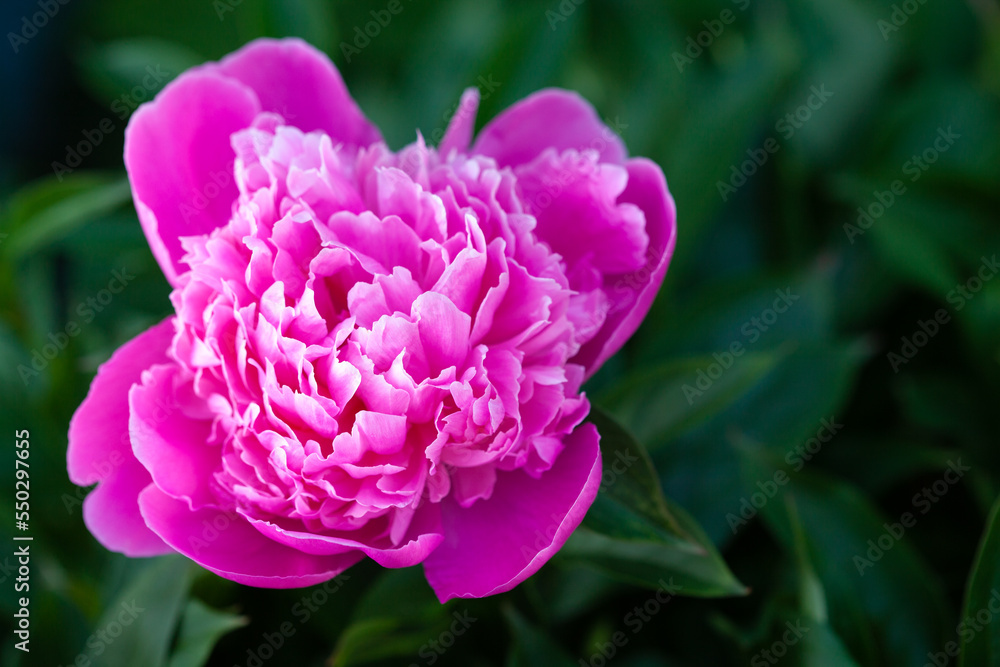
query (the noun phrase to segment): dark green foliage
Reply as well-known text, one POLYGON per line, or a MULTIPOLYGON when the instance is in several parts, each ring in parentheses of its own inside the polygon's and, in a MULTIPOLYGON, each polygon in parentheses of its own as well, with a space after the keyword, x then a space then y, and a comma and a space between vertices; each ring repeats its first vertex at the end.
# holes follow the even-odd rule
POLYGON ((3 128, 0 132, 0 518, 0 665, 196 666, 201 665, 614 665, 629 667, 725 665, 1000 666, 1000 422, 1000 280, 983 280, 1000 249, 1000 10, 989 0, 759 0, 401 0, 404 9, 360 49, 353 40, 386 0, 72 0, 16 51, 9 39, 38 2, 3 2, 3 128), (67 424, 98 367, 117 347, 170 312, 169 293, 132 210, 121 157, 124 128, 147 66, 160 66, 168 78, 263 35, 301 35, 331 55, 363 109, 396 149, 422 135, 439 138, 465 86, 481 86, 480 124, 539 87, 578 89, 617 130, 633 155, 649 156, 663 167, 678 208, 678 246, 663 290, 638 335, 586 386, 602 434, 607 482, 583 525, 552 562, 510 594, 438 604, 418 568, 392 572, 364 562, 325 587, 280 591, 239 587, 178 558, 135 561, 103 550, 82 525, 80 491, 66 479, 67 424), (14 649, 14 432, 31 430, 31 654, 14 649), (70 174, 53 165, 103 121, 102 142, 70 174), (134 276, 106 308, 87 305, 118 270, 134 276), (79 330, 36 372, 32 358, 72 323, 79 330), (100 639, 132 601, 143 610, 113 643, 100 639))

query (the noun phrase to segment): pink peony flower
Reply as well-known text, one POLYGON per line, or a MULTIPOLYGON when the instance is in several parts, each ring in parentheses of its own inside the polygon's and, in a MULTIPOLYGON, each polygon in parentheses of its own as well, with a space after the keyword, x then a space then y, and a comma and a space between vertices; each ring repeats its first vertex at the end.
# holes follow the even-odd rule
POLYGON ((516 104, 487 125, 470 148, 478 93, 469 89, 437 150, 418 140, 397 153, 389 150, 347 92, 329 59, 299 40, 258 40, 221 61, 187 71, 133 115, 126 133, 125 159, 142 228, 171 286, 175 314, 123 346, 101 368, 69 428, 68 470, 76 485, 99 484, 83 504, 86 526, 105 547, 135 557, 177 551, 223 577, 258 587, 297 587, 325 581, 366 556, 389 568, 421 564, 439 599, 486 596, 510 589, 540 568, 575 530, 596 495, 601 476, 599 440, 581 384, 627 341, 646 313, 665 274, 674 243, 674 207, 660 168, 644 158, 628 159, 624 147, 579 96, 560 90, 544 90, 516 104))

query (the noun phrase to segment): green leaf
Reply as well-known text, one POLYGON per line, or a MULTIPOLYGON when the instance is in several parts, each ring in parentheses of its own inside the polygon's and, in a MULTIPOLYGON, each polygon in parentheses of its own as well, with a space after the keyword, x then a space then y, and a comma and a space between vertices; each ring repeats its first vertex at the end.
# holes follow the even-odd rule
POLYGON ((679 523, 668 511, 666 501, 648 454, 634 438, 613 420, 598 409, 592 409, 589 420, 596 425, 601 437, 601 446, 603 470, 600 492, 586 520, 590 527, 600 526, 608 531, 619 530, 625 535, 642 533, 645 528, 649 537, 655 538, 663 536, 684 536, 679 523))
POLYGON ((196 599, 190 599, 185 607, 177 644, 170 658, 169 667, 201 667, 206 664, 217 641, 224 635, 231 631, 247 625, 249 618, 211 608, 196 599))
POLYGON ((914 284, 923 286, 933 294, 944 295, 958 283, 958 276, 952 260, 940 244, 912 222, 921 204, 919 200, 905 198, 905 194, 874 223, 869 230, 876 250, 881 256, 884 264, 899 276, 914 284))
POLYGON ((969 382, 968 378, 955 374, 920 375, 909 373, 898 376, 895 385, 901 406, 906 412, 909 419, 923 429, 944 433, 976 434, 975 426, 983 421, 983 412, 989 409, 989 403, 983 405, 976 385, 969 382))
MULTIPOLYGON (((323 0, 269 0, 266 7, 274 32, 279 36, 294 36, 301 37, 320 50, 330 52, 334 49, 335 23, 331 5, 323 0)), ((352 40, 355 35, 344 35, 352 40)))
POLYGON ((598 410, 593 408, 590 419, 600 431, 603 469, 601 490, 584 520, 582 528, 576 531, 562 551, 565 558, 581 560, 621 580, 652 588, 664 588, 686 595, 707 597, 744 594, 747 590, 733 575, 699 526, 682 510, 665 499, 649 457, 640 444, 612 420, 598 410))
POLYGON ((551 623, 559 624, 571 621, 583 614, 600 606, 620 591, 620 582, 600 571, 581 563, 574 565, 563 563, 561 567, 549 569, 543 577, 536 577, 531 580, 537 591, 538 597, 544 600, 547 618, 551 623))
MULTIPOLYGON (((787 344, 821 343, 831 340, 834 332, 834 315, 837 304, 835 260, 820 260, 807 270, 791 274, 738 276, 714 281, 707 286, 684 296, 676 306, 671 303, 671 312, 640 329, 635 359, 645 365, 660 362, 669 357, 680 357, 729 353, 737 343, 749 354, 778 349, 787 344)), ((712 274, 723 272, 731 259, 724 256, 706 260, 719 262, 707 270, 712 274)))
POLYGON ((421 567, 413 567, 401 569, 386 570, 368 590, 359 602, 354 614, 355 621, 389 616, 406 621, 420 621, 440 616, 442 607, 434 595, 424 576, 421 567))
MULTIPOLYGON (((792 495, 809 557, 827 598, 831 626, 860 661, 898 666, 923 664, 929 651, 940 649, 946 623, 941 612, 946 606, 940 585, 928 566, 909 542, 906 532, 899 538, 892 537, 892 547, 875 552, 872 547, 901 516, 890 519, 879 513, 864 496, 846 482, 808 470, 786 472, 787 480, 760 509, 767 526, 788 553, 796 551, 795 520, 782 496, 792 495)), ((775 480, 775 472, 786 468, 781 458, 755 445, 741 444, 736 447, 748 484, 775 480)))
POLYGON ((700 374, 719 362, 711 355, 672 360, 654 369, 625 379, 618 387, 599 399, 599 403, 623 423, 628 425, 637 438, 651 447, 668 442, 675 437, 707 421, 727 408, 737 399, 748 392, 786 356, 788 349, 746 354, 706 390, 699 390, 700 374), (698 391, 701 395, 693 394, 692 390, 698 391))
MULTIPOLYGON (((762 128, 774 123, 769 112, 776 96, 798 65, 796 47, 785 24, 773 21, 767 27, 765 40, 759 37, 748 45, 747 53, 738 66, 721 77, 708 78, 708 86, 690 87, 693 93, 688 106, 688 117, 683 119, 684 131, 679 134, 661 162, 670 166, 671 191, 675 193, 678 211, 684 211, 685 231, 679 238, 671 271, 685 270, 699 256, 693 251, 724 202, 716 185, 729 179, 731 166, 748 158, 744 151, 753 144, 755 134, 762 128)), ((732 202, 746 194, 742 190, 728 199, 732 202)))
POLYGON ((825 623, 817 623, 812 626, 807 634, 803 638, 801 648, 801 666, 806 667, 857 667, 857 663, 852 657, 840 639, 829 625, 825 623))
MULTIPOLYGON (((635 410, 624 400, 615 412, 627 429, 637 429, 644 434, 642 441, 652 455, 666 493, 690 512, 717 545, 734 535, 725 518, 753 489, 746 486, 729 443, 736 424, 750 438, 784 454, 815 436, 823 421, 839 415, 854 383, 854 378, 868 354, 868 348, 858 343, 825 343, 796 345, 789 341, 789 348, 770 353, 773 364, 753 382, 740 382, 742 391, 732 395, 722 410, 686 430, 666 430, 662 433, 643 425, 648 421, 655 425, 660 422, 659 412, 671 409, 654 397, 658 391, 673 391, 668 384, 658 388, 653 382, 645 386, 645 393, 629 398, 650 406, 645 410, 635 410)), ((712 392, 723 387, 730 377, 735 378, 756 362, 749 352, 739 358, 717 378, 704 394, 696 397, 689 409, 712 397, 712 392)), ((673 409, 685 409, 688 400, 675 395, 673 409)), ((695 382, 693 374, 687 381, 695 382)), ((713 370, 705 366, 702 372, 713 370)))
POLYGON ((0 246, 0 254, 9 261, 33 252, 66 236, 87 223, 129 202, 131 193, 127 179, 119 175, 87 173, 67 176, 60 182, 54 177, 33 183, 22 190, 15 196, 3 220, 3 231, 10 235, 0 246))
POLYGON ((772 277, 742 285, 737 281, 725 281, 716 288, 701 291, 684 311, 669 321, 677 321, 645 347, 650 351, 639 359, 651 361, 664 348, 705 355, 666 363, 655 370, 629 377, 600 400, 651 452, 666 492, 690 511, 718 546, 733 536, 724 516, 746 495, 738 467, 726 443, 733 424, 739 424, 756 439, 782 451, 802 444, 820 428, 820 420, 837 415, 868 352, 862 344, 832 341, 832 286, 831 270, 820 262, 813 269, 796 276, 772 277), (786 311, 766 320, 761 319, 784 296, 794 299, 786 311))
POLYGON ((571 656, 552 639, 540 630, 533 626, 512 606, 504 605, 503 613, 514 639, 513 645, 510 650, 506 663, 507 667, 574 667, 575 663, 571 656))
POLYGON ((178 556, 166 556, 151 561, 106 610, 94 629, 106 631, 116 625, 123 626, 120 636, 107 643, 101 659, 103 665, 142 665, 146 667, 159 667, 165 664, 169 647, 195 571, 190 561, 178 556), (129 619, 127 626, 123 618, 129 619))
POLYGON ((235 50, 250 40, 267 34, 264 16, 264 0, 211 0, 153 0, 143 3, 141 10, 129 0, 102 0, 93 4, 87 23, 95 28, 85 33, 88 38, 95 34, 106 39, 134 39, 136 35, 149 35, 171 43, 181 45, 210 59, 216 59, 235 50))
POLYGON ((407 629, 401 621, 391 618, 373 618, 352 622, 339 637, 332 661, 333 667, 344 667, 361 664, 392 657, 416 655, 420 646, 428 641, 433 635, 418 629, 407 629))
MULTIPOLYGON (((974 619, 981 610, 986 609, 995 617, 992 606, 1000 590, 1000 498, 998 498, 991 510, 966 587, 962 619, 974 619)), ((1000 663, 1000 623, 993 622, 982 625, 983 631, 967 638, 965 632, 959 635, 962 647, 959 659, 959 667, 997 667, 1000 663)), ((967 632, 971 630, 971 625, 964 625, 967 632)))
POLYGON ((794 144, 818 164, 828 164, 830 156, 849 150, 858 119, 868 113, 881 94, 885 94, 885 81, 890 77, 895 50, 887 44, 877 30, 869 30, 878 20, 869 7, 855 0, 841 0, 833 4, 822 0, 808 0, 790 7, 790 12, 798 19, 795 23, 805 47, 811 52, 804 60, 799 85, 787 98, 787 108, 792 109, 806 100, 812 86, 825 86, 833 95, 793 136, 794 144))
MULTIPOLYGON (((0 383, 11 388, 21 382, 18 372, 18 366, 30 362, 30 357, 14 333, 4 321, 0 321, 0 383)), ((20 402, 20 397, 16 395, 9 398, 11 403, 20 402)))
POLYGON ((450 619, 447 609, 438 602, 426 582, 421 569, 412 567, 386 571, 368 591, 358 605, 351 622, 339 638, 332 659, 333 667, 345 667, 393 657, 416 656, 423 645, 447 629, 450 619))
POLYGON ((204 57, 176 43, 156 38, 129 38, 92 46, 82 51, 79 60, 83 75, 83 82, 109 109, 115 121, 123 126, 128 114, 140 104, 149 100, 172 79, 188 69, 204 62, 204 57))
POLYGON ((802 643, 800 648, 803 667, 826 667, 827 665, 839 667, 858 667, 829 623, 826 596, 823 587, 812 565, 808 551, 808 541, 792 495, 786 495, 786 507, 791 524, 800 583, 800 604, 803 614, 806 618, 809 630, 802 639, 802 643))
POLYGON ((859 437, 851 437, 856 434, 845 433, 842 437, 838 435, 838 446, 824 451, 824 466, 828 470, 842 474, 870 495, 880 495, 891 490, 895 485, 922 474, 935 474, 947 469, 948 460, 956 455, 954 450, 945 450, 928 442, 916 441, 912 438, 890 439, 863 434, 859 437), (863 457, 867 465, 859 467, 857 464, 859 457, 863 457))

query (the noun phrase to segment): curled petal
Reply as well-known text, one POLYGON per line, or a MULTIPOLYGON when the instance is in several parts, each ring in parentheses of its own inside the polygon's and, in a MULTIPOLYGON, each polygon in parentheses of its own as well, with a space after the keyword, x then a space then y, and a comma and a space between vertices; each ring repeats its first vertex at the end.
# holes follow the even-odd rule
POLYGON ((138 215, 152 251, 168 281, 176 287, 179 276, 188 272, 180 237, 206 234, 228 222, 238 192, 233 176, 234 152, 230 143, 230 134, 250 125, 260 108, 255 92, 239 82, 208 71, 191 71, 167 85, 154 101, 139 108, 132 116, 125 133, 125 162, 138 215))
POLYGON ((149 329, 121 347, 111 358, 100 367, 86 398, 73 416, 70 424, 67 457, 69 477, 73 483, 82 486, 98 483, 98 487, 87 496, 83 508, 84 521, 93 535, 107 548, 131 556, 149 556, 168 553, 172 550, 146 527, 139 512, 138 494, 151 480, 149 473, 140 465, 133 455, 129 439, 129 418, 128 393, 131 386, 140 381, 141 373, 153 365, 167 361, 167 351, 174 333, 173 317, 149 329))
POLYGON ((596 150, 603 162, 622 163, 628 155, 618 136, 602 122, 593 107, 577 93, 558 89, 547 89, 532 94, 504 111, 484 127, 477 137, 472 152, 492 157, 502 166, 517 166, 531 161, 547 148, 553 148, 558 152, 569 150, 582 151, 588 149, 596 150))
POLYGON ((205 507, 192 511, 183 500, 172 498, 150 484, 140 493, 139 504, 145 522, 166 544, 219 576, 247 585, 268 588, 290 588, 308 586, 327 581, 357 562, 363 555, 359 552, 320 556, 306 553, 279 543, 264 536, 239 515, 216 508, 205 507))
POLYGON ((463 508, 450 498, 441 503, 445 540, 424 562, 426 577, 442 603, 456 597, 484 597, 509 590, 534 573, 558 551, 579 524, 596 496, 601 478, 601 462, 598 432, 592 424, 583 424, 565 439, 565 448, 552 468, 536 480, 520 470, 499 474, 491 497, 463 508))
POLYGON ((646 264, 636 272, 607 276, 603 290, 610 300, 610 310, 602 328, 580 350, 573 361, 584 366, 588 377, 597 371, 603 363, 620 349, 636 330, 649 310, 664 278, 676 244, 676 214, 674 202, 661 169, 654 163, 644 158, 634 158, 627 162, 628 184, 618 200, 619 204, 630 204, 642 211, 646 219, 646 232, 649 237, 646 264))
POLYGON ((461 153, 467 151, 473 134, 480 97, 478 89, 474 87, 465 90, 460 100, 459 105, 451 119, 440 145, 439 150, 442 155, 446 156, 453 150, 461 153))
POLYGON ((221 464, 220 448, 211 442, 211 420, 191 418, 178 401, 178 377, 182 371, 174 364, 156 365, 145 372, 142 382, 134 385, 128 393, 130 414, 129 429, 134 455, 146 469, 159 489, 173 497, 187 500, 192 507, 213 504, 214 500, 209 483, 213 473, 221 464))
POLYGON ((360 552, 376 561, 380 566, 394 568, 407 567, 421 563, 442 542, 439 513, 437 506, 428 506, 418 512, 409 528, 409 534, 396 545, 373 545, 359 540, 363 535, 352 537, 337 537, 281 527, 270 521, 248 518, 252 525, 269 538, 309 554, 321 555, 360 552))
POLYGON ((263 110, 279 114, 287 123, 304 131, 322 130, 335 141, 358 147, 368 146, 382 140, 378 129, 367 120, 348 91, 339 72, 326 55, 300 39, 291 38, 282 40, 259 39, 223 59, 216 67, 221 74, 239 81, 255 92, 263 110))

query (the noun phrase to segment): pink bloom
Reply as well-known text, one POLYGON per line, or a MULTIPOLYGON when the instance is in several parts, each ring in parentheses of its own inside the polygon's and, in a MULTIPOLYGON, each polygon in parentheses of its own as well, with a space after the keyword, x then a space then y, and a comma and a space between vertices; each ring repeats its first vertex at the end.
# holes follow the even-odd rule
POLYGON ((126 134, 125 159, 142 227, 170 285, 176 314, 127 343, 102 366, 69 428, 69 475, 76 485, 99 484, 83 505, 86 524, 102 545, 134 557, 178 551, 219 575, 254 586, 293 587, 322 583, 367 555, 387 568, 422 564, 439 599, 492 595, 510 589, 540 568, 562 545, 595 499, 601 475, 598 431, 584 421, 590 407, 580 385, 630 337, 646 313, 665 274, 674 243, 674 207, 660 168, 644 158, 628 159, 622 144, 577 94, 544 90, 507 109, 470 144, 478 95, 468 90, 438 150, 418 141, 393 154, 347 93, 339 74, 327 58, 299 40, 259 40, 223 60, 187 71, 133 115, 126 134))

